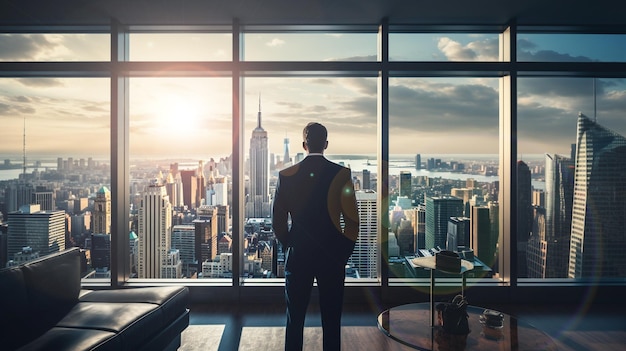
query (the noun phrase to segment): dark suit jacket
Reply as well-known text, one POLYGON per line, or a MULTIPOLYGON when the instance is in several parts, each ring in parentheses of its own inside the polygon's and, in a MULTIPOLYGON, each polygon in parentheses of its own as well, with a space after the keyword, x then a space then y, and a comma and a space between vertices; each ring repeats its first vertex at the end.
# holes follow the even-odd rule
POLYGON ((323 155, 309 155, 303 161, 280 172, 273 202, 273 226, 275 234, 284 247, 303 248, 300 250, 312 250, 325 255, 333 261, 340 260, 344 265, 352 253, 359 229, 358 213, 350 169, 344 167, 328 160, 323 155), (291 226, 289 226, 289 214, 291 218, 291 226), (343 217, 343 228, 340 222, 343 217))

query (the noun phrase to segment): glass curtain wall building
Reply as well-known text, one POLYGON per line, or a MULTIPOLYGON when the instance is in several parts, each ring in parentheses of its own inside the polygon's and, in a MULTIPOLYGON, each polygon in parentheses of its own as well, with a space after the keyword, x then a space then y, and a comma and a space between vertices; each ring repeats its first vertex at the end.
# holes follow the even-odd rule
MULTIPOLYGON (((36 190, 54 192, 54 210, 66 211, 66 246, 81 246, 89 263, 91 235, 110 235, 110 264, 85 268, 85 284, 144 285, 157 278, 163 283, 182 283, 201 289, 229 289, 243 293, 261 288, 280 291, 285 258, 271 231, 270 209, 277 172, 305 157, 300 145, 301 128, 309 121, 319 121, 329 128, 328 158, 351 168, 365 224, 346 273, 348 286, 380 288, 383 293, 428 286, 427 273, 411 269, 409 259, 447 248, 471 257, 478 269, 470 278, 470 285, 486 290, 544 284, 603 282, 625 283, 626 273, 616 252, 626 241, 619 229, 625 215, 615 206, 603 211, 604 199, 620 199, 624 189, 619 165, 624 163, 623 141, 626 134, 626 76, 623 52, 593 47, 598 39, 614 47, 626 46, 626 34, 551 33, 549 28, 503 26, 473 28, 389 25, 386 21, 363 26, 246 26, 235 20, 230 26, 127 26, 119 23, 96 27, 30 28, 28 33, 5 27, 0 39, 16 48, 0 59, 0 105, 7 136, 0 152, 4 161, 0 186, 8 241, 12 243, 11 214, 33 201, 36 190), (101 188, 110 190, 110 214, 93 207, 101 188), (93 214, 111 218, 110 233, 94 233, 93 214), (448 229, 461 221, 470 233, 460 238, 448 229), (441 211, 432 206, 441 201, 453 204, 454 211, 441 211), (581 45, 565 46, 562 42, 574 38, 581 45), (521 178, 518 171, 521 163, 527 170, 521 178), (149 233, 149 227, 159 227, 159 234, 149 233), (23 45, 40 49, 16 50, 23 45)), ((461 281, 456 277, 444 276, 451 285, 461 281)))

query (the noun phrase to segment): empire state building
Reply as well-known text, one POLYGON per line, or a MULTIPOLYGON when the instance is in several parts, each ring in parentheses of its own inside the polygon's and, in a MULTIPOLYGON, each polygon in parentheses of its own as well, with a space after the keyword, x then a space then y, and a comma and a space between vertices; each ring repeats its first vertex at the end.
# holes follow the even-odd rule
POLYGON ((246 217, 253 218, 268 217, 270 213, 269 188, 269 177, 270 173, 269 164, 269 158, 268 139, 267 132, 261 127, 261 103, 259 98, 259 109, 257 119, 257 126, 253 131, 250 141, 249 160, 250 158, 249 177, 249 191, 246 203, 246 217))

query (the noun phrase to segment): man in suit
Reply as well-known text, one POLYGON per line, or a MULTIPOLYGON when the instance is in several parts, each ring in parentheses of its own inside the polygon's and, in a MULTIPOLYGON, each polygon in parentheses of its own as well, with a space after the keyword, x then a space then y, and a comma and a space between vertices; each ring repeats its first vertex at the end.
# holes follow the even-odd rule
POLYGON ((303 147, 308 156, 299 163, 281 171, 273 200, 273 226, 276 236, 286 250, 285 277, 285 295, 287 306, 287 319, 285 345, 287 351, 302 350, 305 317, 315 277, 318 285, 323 333, 323 351, 341 350, 341 319, 344 288, 345 266, 353 250, 359 232, 359 221, 355 195, 350 170, 326 159, 323 154, 328 145, 326 128, 318 123, 309 123, 303 130, 303 147))

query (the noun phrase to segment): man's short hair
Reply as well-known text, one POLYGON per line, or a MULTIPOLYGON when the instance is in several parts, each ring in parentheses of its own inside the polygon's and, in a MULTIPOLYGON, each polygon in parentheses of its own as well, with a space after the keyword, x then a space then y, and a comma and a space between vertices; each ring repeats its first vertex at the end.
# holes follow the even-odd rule
POLYGON ((303 140, 307 145, 309 151, 314 152, 320 152, 324 150, 327 139, 327 130, 322 124, 315 122, 311 122, 304 128, 303 133, 303 140))

